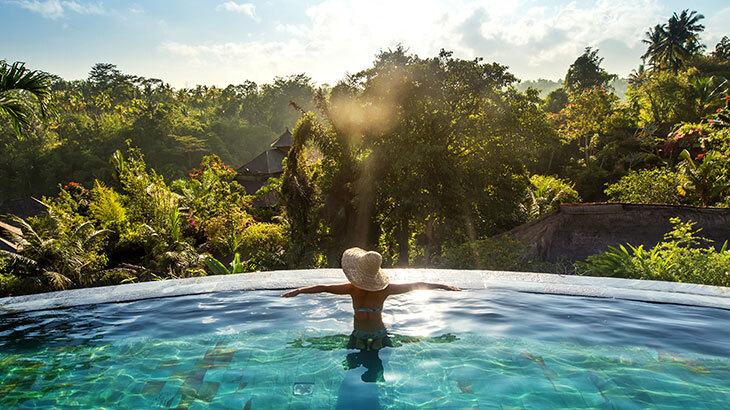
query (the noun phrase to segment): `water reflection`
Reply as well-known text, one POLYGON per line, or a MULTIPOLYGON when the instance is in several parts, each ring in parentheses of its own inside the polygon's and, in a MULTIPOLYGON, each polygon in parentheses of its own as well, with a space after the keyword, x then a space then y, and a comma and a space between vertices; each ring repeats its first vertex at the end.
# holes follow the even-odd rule
POLYGON ((364 340, 360 337, 355 335, 358 330, 354 330, 350 335, 338 334, 315 337, 303 337, 297 338, 287 343, 288 347, 295 348, 314 349, 324 351, 329 351, 338 349, 347 350, 358 350, 347 354, 342 364, 344 369, 349 371, 362 368, 366 371, 361 374, 361 381, 368 383, 383 382, 384 365, 380 355, 388 351, 385 347, 397 348, 406 344, 423 342, 440 344, 453 342, 459 340, 458 336, 448 333, 433 337, 421 337, 386 333, 381 339, 368 338, 364 340))

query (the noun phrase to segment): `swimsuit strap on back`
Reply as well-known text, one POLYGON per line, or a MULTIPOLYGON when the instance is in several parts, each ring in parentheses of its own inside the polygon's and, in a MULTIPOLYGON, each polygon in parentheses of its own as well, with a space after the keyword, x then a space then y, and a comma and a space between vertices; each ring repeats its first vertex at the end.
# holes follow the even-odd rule
POLYGON ((356 311, 365 312, 379 312, 383 309, 381 308, 362 308, 354 307, 352 308, 356 311))

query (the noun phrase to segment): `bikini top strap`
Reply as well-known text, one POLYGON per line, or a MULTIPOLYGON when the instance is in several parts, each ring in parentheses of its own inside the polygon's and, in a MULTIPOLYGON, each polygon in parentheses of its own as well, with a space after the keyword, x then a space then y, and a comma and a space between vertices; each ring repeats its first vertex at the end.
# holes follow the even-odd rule
POLYGON ((379 312, 383 309, 381 308, 364 308, 354 307, 352 308, 356 311, 365 312, 379 312))

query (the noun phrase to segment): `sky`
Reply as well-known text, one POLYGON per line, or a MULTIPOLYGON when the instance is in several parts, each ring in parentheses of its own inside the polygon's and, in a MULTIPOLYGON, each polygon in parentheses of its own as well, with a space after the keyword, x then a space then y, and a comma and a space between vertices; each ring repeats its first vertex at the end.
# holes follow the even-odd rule
POLYGON ((377 52, 401 45, 423 58, 436 56, 441 48, 452 51, 455 57, 470 59, 477 57, 508 66, 511 73, 524 80, 563 78, 569 66, 588 46, 599 49, 606 71, 624 77, 637 67, 646 47, 641 41, 649 27, 665 22, 672 14, 688 8, 704 14, 702 40, 711 50, 724 35, 730 35, 730 0, 695 0, 691 2, 670 0, 577 0, 573 1, 485 0, 369 0, 365 1, 321 0, 249 1, 243 0, 146 0, 142 1, 32 0, 0 0, 0 60, 26 62, 27 68, 48 71, 69 80, 84 79, 95 62, 114 63, 124 73, 162 79, 175 87, 191 87, 199 84, 223 86, 251 80, 260 84, 271 82, 275 77, 305 73, 318 84, 334 84, 345 76, 370 67, 377 52))

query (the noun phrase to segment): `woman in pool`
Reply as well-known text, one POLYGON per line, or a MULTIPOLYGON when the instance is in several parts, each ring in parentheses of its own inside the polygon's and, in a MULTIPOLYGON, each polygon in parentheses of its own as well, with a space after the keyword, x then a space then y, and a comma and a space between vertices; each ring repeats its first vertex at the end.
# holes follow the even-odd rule
POLYGON ((414 290, 425 289, 441 289, 459 292, 460 288, 441 284, 421 282, 401 284, 391 284, 381 268, 382 256, 376 252, 368 252, 359 248, 350 248, 343 253, 342 262, 342 268, 350 283, 331 285, 317 285, 299 288, 283 293, 281 297, 293 297, 301 294, 326 293, 351 296, 354 312, 354 328, 347 347, 351 349, 370 350, 378 350, 383 347, 392 345, 382 319, 382 313, 383 305, 388 296, 406 293, 414 290))

